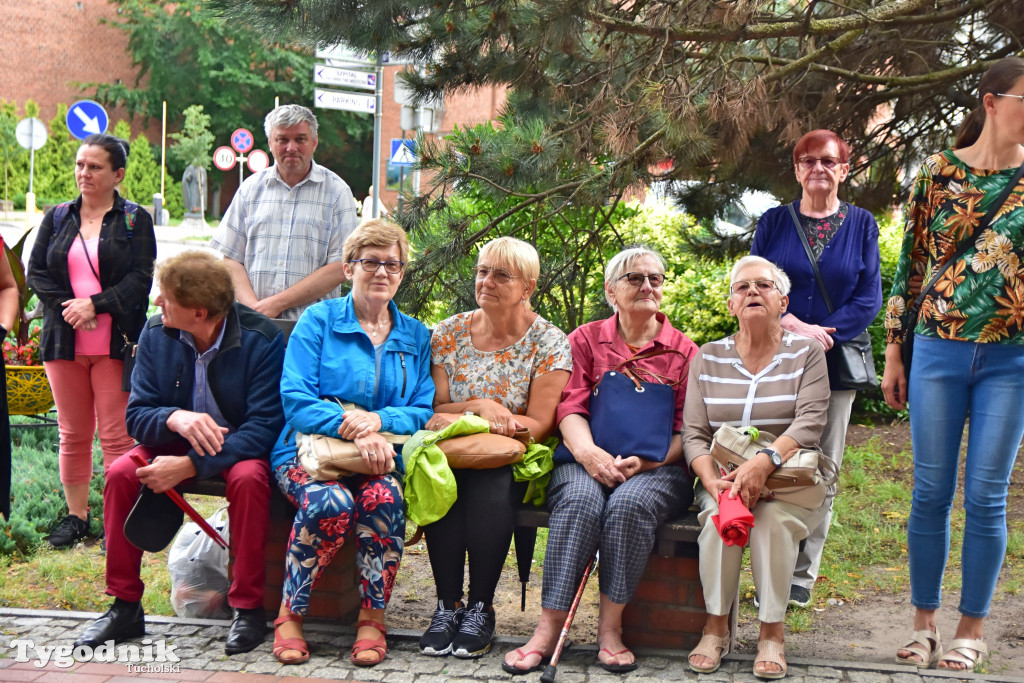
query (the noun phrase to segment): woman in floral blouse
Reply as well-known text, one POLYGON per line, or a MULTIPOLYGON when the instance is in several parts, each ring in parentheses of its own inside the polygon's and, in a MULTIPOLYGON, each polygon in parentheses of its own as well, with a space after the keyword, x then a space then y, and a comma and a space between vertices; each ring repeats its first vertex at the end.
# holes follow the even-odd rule
MULTIPOLYGON (((556 407, 573 365, 566 334, 531 310, 529 300, 536 286, 540 268, 537 252, 529 243, 503 236, 486 244, 479 252, 476 269, 475 292, 478 309, 453 316, 435 327, 432 337, 432 374, 436 388, 434 403, 435 415, 427 422, 427 429, 438 431, 469 411, 489 421, 492 433, 510 435, 520 426, 529 428, 533 438, 542 442, 554 429, 556 407)), ((493 469, 459 469, 454 471, 458 492, 456 502, 444 517, 424 528, 439 604, 420 643, 422 653, 433 656, 452 654, 461 658, 477 658, 490 650, 496 624, 492 601, 513 534, 513 500, 515 488, 510 465, 493 469), (469 565, 468 609, 463 602, 463 579, 467 553, 469 565)))
POLYGON ((907 211, 906 231, 886 313, 888 342, 882 387, 887 403, 898 410, 913 404, 910 414, 915 466, 915 482, 908 534, 912 604, 916 607, 913 636, 897 654, 897 662, 918 666, 970 671, 987 653, 982 630, 1005 553, 1007 535, 1005 512, 1010 475, 1024 430, 1020 399, 1024 392, 1024 282, 1021 278, 1024 244, 1024 182, 1018 183, 990 224, 976 239, 972 233, 1024 160, 1024 58, 1006 58, 992 66, 980 80, 980 102, 960 127, 954 148, 928 157, 918 175, 907 211), (936 623, 950 534, 949 519, 956 488, 962 432, 968 415, 971 419, 965 469, 965 526, 961 562, 963 577, 957 631, 944 654, 936 623), (946 263, 964 239, 974 243, 942 276, 925 298, 915 332, 912 371, 907 379, 899 351, 910 305, 916 297, 912 280, 929 281, 933 273, 946 263))

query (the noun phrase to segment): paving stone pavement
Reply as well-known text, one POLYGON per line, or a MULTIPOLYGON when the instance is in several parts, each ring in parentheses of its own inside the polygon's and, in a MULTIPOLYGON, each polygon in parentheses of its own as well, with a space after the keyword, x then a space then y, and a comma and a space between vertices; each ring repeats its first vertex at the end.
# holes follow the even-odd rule
MULTIPOLYGON (((130 642, 156 649, 161 643, 181 659, 179 663, 141 662, 131 667, 127 663, 69 662, 57 667, 52 654, 48 664, 39 668, 34 647, 68 646, 88 622, 100 615, 91 613, 0 609, 0 682, 35 681, 42 683, 120 683, 141 680, 272 683, 299 677, 311 682, 340 681, 403 683, 464 683, 483 681, 537 683, 540 674, 513 677, 500 669, 500 658, 506 650, 522 645, 522 639, 499 638, 490 654, 477 660, 462 660, 451 657, 435 658, 420 655, 416 643, 419 634, 405 630, 389 633, 389 657, 375 668, 351 666, 347 656, 353 640, 352 628, 309 623, 305 631, 313 653, 308 663, 283 667, 272 655, 271 637, 253 652, 227 657, 222 650, 228 624, 224 621, 147 617, 147 637, 130 642), (28 661, 19 661, 19 648, 26 653, 28 661), (22 641, 32 641, 32 646, 13 644, 22 641)), ((639 669, 627 674, 610 674, 596 666, 596 648, 592 645, 575 645, 566 652, 557 668, 557 683, 640 683, 692 681, 703 683, 753 683, 760 680, 752 675, 752 655, 729 655, 715 674, 698 675, 688 670, 684 651, 638 651, 639 669)), ((950 683, 959 679, 973 682, 1024 683, 1024 671, 1010 675, 960 674, 930 670, 920 673, 906 666, 856 662, 841 662, 794 658, 789 661, 788 683, 950 683)))

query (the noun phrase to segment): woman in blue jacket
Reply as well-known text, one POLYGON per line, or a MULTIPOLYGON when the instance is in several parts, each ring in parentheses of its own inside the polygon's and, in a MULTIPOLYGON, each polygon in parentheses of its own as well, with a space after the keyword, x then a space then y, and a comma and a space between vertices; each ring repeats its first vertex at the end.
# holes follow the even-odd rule
POLYGON ((397 453, 381 433, 410 434, 422 428, 433 412, 434 385, 430 377, 429 333, 423 324, 399 312, 392 299, 403 278, 409 248, 407 236, 399 226, 384 220, 371 220, 359 226, 346 240, 343 253, 345 274, 353 283, 349 296, 314 304, 302 314, 288 341, 281 385, 286 424, 270 457, 278 485, 297 509, 288 548, 280 611, 275 623, 274 655, 285 665, 308 661, 309 648, 302 636, 302 620, 308 609, 311 587, 345 542, 352 538, 358 543, 357 559, 360 575, 361 607, 351 661, 360 666, 374 666, 386 657, 384 615, 402 554, 405 530, 404 502, 397 453), (298 463, 294 432, 333 436, 354 442, 372 475, 354 475, 334 481, 316 481, 298 463), (367 407, 345 409, 341 403, 367 407))
MULTIPOLYGON (((839 199, 837 190, 849 173, 850 146, 834 132, 820 129, 807 133, 795 145, 793 153, 795 175, 803 190, 801 199, 793 203, 799 227, 795 224, 789 204, 769 210, 758 221, 751 253, 769 259, 788 274, 792 282, 788 311, 781 321, 784 329, 818 340, 825 349, 831 389, 827 420, 820 442, 821 449, 840 467, 843 459, 846 432, 856 392, 837 382, 837 346, 854 338, 868 327, 881 307, 880 257, 878 243, 878 227, 871 213, 839 199), (809 248, 815 257, 833 308, 831 312, 821 292, 798 230, 806 236, 809 248)), ((790 604, 803 607, 809 604, 831 518, 831 502, 829 510, 820 525, 812 531, 799 555, 790 591, 790 604)))

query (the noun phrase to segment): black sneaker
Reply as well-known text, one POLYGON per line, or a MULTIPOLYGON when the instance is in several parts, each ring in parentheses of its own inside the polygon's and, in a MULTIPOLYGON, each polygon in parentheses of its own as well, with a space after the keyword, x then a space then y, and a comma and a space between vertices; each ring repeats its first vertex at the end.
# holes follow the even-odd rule
POLYGON ((87 537, 91 520, 91 515, 87 513, 87 519, 83 520, 74 515, 68 514, 59 524, 55 526, 51 532, 46 538, 47 542, 53 547, 59 549, 72 547, 79 541, 87 537))
POLYGON ((788 603, 791 606, 799 607, 803 608, 809 605, 811 601, 811 591, 807 588, 796 585, 791 585, 788 603))
POLYGON ((492 608, 478 601, 466 610, 458 631, 453 640, 451 648, 453 656, 460 658, 475 658, 483 656, 490 650, 495 630, 495 614, 492 608))
POLYGON ((422 653, 429 656, 443 656, 449 654, 452 650, 452 643, 467 610, 458 602, 438 600, 438 606, 434 613, 429 627, 419 640, 419 645, 422 653))

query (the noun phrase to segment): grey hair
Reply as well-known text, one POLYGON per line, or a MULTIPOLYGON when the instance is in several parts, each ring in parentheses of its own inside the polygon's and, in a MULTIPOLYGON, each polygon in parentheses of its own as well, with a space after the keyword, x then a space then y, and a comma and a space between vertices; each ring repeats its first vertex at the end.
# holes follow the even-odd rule
POLYGON ((311 110, 304 106, 293 104, 287 104, 279 106, 266 115, 264 126, 268 141, 270 140, 274 129, 291 127, 304 122, 308 124, 313 138, 318 139, 318 125, 316 117, 311 110))
POLYGON ((748 255, 739 259, 732 268, 730 275, 730 289, 741 269, 749 265, 755 265, 767 267, 770 271, 774 282, 781 295, 785 296, 789 294, 791 287, 791 283, 789 278, 782 269, 772 262, 762 257, 753 255, 748 255))
POLYGON ((663 274, 666 268, 666 263, 663 257, 657 252, 643 245, 633 245, 622 250, 609 260, 605 268, 605 296, 608 303, 613 309, 618 311, 607 291, 608 287, 612 286, 621 277, 640 259, 645 256, 651 256, 659 263, 663 274))

